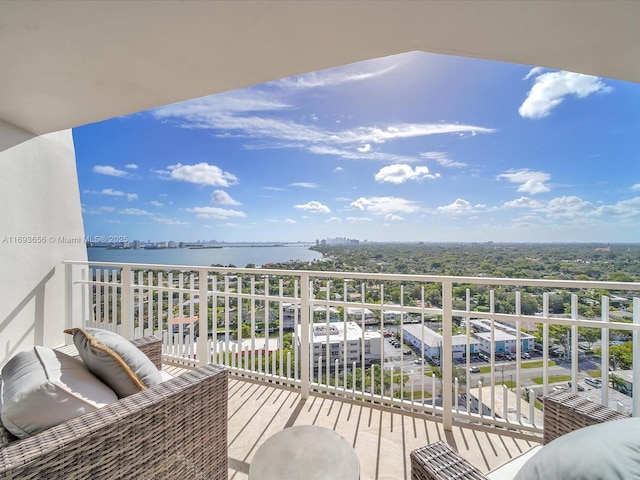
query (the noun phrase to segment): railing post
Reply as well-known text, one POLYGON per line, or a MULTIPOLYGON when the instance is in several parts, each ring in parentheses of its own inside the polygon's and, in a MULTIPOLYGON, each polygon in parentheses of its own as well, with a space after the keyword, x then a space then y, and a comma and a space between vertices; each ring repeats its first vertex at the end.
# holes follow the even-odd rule
POLYGON ((309 274, 301 274, 301 312, 300 351, 299 362, 300 360, 301 388, 301 396, 303 400, 309 398, 310 384, 310 320, 310 295, 309 274))
MULTIPOLYGON (((549 361, 548 334, 549 328, 549 324, 545 322, 543 325, 543 339, 542 337, 543 353, 543 398, 547 396, 548 392, 549 361)), ((545 319, 549 318, 549 294, 544 292, 543 297, 543 316, 545 319)))
POLYGON ((124 337, 130 340, 134 339, 134 334, 133 309, 132 286, 132 273, 131 266, 127 265, 122 265, 120 282, 121 286, 121 310, 120 314, 121 324, 121 332, 124 337))
MULTIPOLYGON (((578 352, 578 326, 574 323, 571 327, 571 343, 570 347, 571 349, 570 356, 571 354, 571 379, 572 385, 571 389, 574 394, 577 393, 577 385, 579 361, 578 352)), ((578 320, 578 296, 575 294, 571 294, 571 318, 574 322, 578 320)), ((602 376, 605 383, 607 383, 607 374, 605 369, 602 376)))
MULTIPOLYGON (((73 315, 73 264, 66 264, 65 267, 65 329, 76 327, 73 315)), ((65 335, 65 343, 68 345, 73 343, 73 337, 69 335, 65 335)))
MULTIPOLYGON (((601 372, 608 372, 609 362, 609 329, 604 327, 601 331, 601 372)), ((602 296, 601 303, 601 317, 602 321, 609 322, 610 320, 609 307, 609 296, 602 296)), ((601 404, 607 407, 609 399, 609 385, 608 382, 606 388, 601 388, 601 404)), ((634 340, 633 348, 636 349, 636 344, 634 340)), ((634 376, 636 365, 633 365, 634 370, 634 376)), ((634 385, 636 383, 634 377, 634 385)))
MULTIPOLYGON (((638 360, 638 352, 640 348, 640 332, 636 329, 633 330, 633 353, 634 351, 632 367, 633 368, 632 405, 632 415, 636 417, 640 415, 640 363, 638 360)), ((634 296, 633 301, 633 324, 640 324, 640 298, 634 296)), ((608 376, 607 378, 607 384, 608 382, 608 376)))
MULTIPOLYGON (((199 280, 199 333, 197 343, 197 357, 201 365, 204 365, 210 362, 210 353, 208 350, 208 273, 205 269, 198 270, 199 280)), ((239 306, 238 311, 239 319, 241 316, 241 309, 239 306)), ((241 331, 241 324, 239 323, 239 327, 241 331)), ((216 328, 214 323, 214 329, 216 328)))
POLYGON ((443 340, 440 360, 440 364, 442 375, 442 397, 443 419, 443 428, 446 430, 452 430, 453 419, 452 400, 452 307, 452 280, 443 280, 442 285, 443 332, 442 338, 443 340))

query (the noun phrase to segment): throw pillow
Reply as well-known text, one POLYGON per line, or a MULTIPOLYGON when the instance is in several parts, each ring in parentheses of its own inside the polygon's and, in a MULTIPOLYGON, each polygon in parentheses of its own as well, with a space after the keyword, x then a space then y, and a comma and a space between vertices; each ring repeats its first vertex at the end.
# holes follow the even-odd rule
POLYGON ((93 375, 80 360, 46 347, 35 346, 30 350, 16 354, 2 369, 2 382, 0 386, 0 414, 2 423, 6 429, 18 438, 25 438, 76 417, 95 410, 109 403, 117 401, 115 392, 93 375))
POLYGON ((150 359, 130 342, 116 333, 107 330, 92 328, 75 328, 64 331, 72 335, 80 356, 89 369, 93 373, 114 390, 120 398, 133 394, 162 382, 161 374, 150 359))
POLYGON ((626 480, 640 477, 640 418, 635 417, 603 423, 579 429, 559 437, 547 444, 527 462, 517 474, 514 480, 547 480, 551 479, 574 480, 582 479, 599 480, 626 480))

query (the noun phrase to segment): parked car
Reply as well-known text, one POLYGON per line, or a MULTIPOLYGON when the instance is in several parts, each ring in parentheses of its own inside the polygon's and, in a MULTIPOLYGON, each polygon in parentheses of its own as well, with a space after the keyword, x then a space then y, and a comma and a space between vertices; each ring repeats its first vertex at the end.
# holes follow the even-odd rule
POLYGON ((524 359, 530 359, 531 357, 529 353, 527 352, 522 352, 521 354, 521 358, 524 359))
POLYGON ((602 384, 601 380, 599 379, 595 379, 590 377, 586 377, 584 381, 587 384, 595 388, 601 388, 602 384))
POLYGON ((476 366, 471 366, 469 369, 470 373, 478 373, 480 372, 480 368, 476 366))

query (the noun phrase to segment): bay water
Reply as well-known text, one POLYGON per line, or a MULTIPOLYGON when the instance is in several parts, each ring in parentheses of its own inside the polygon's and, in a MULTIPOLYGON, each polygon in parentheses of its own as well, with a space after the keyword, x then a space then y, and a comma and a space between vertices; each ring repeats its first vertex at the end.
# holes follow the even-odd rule
POLYGON ((132 249, 112 249, 92 247, 87 248, 89 262, 106 262, 175 265, 190 266, 233 265, 237 267, 245 267, 249 264, 255 264, 257 268, 269 263, 277 263, 295 260, 307 262, 322 259, 322 254, 309 249, 310 244, 285 244, 281 245, 223 245, 219 248, 194 248, 132 249))

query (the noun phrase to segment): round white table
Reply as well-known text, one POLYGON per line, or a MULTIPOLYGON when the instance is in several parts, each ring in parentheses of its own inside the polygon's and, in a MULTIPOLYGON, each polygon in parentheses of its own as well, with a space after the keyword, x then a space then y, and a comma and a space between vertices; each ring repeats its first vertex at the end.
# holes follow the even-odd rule
POLYGON ((317 426, 304 425, 287 428, 277 433, 265 441, 259 448, 250 464, 249 475, 249 480, 297 480, 301 479, 310 480, 358 480, 360 471, 359 460, 352 446, 341 436, 333 430, 317 426))

